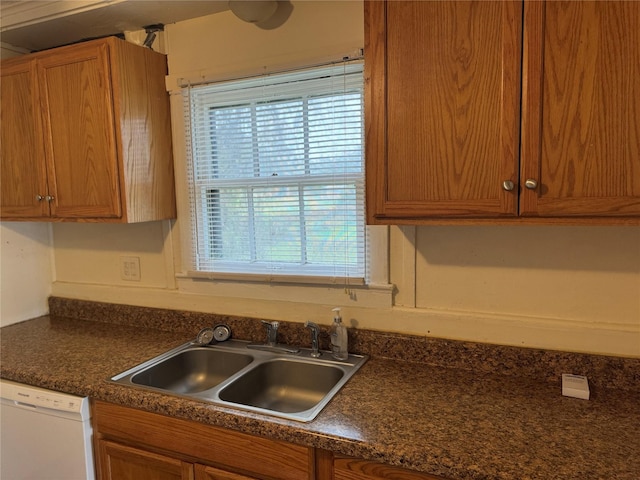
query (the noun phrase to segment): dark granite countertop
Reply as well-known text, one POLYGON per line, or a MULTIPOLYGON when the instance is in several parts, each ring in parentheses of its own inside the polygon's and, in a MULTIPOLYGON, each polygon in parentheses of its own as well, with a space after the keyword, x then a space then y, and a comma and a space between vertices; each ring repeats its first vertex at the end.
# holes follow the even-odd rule
POLYGON ((54 316, 45 316, 1 329, 0 376, 6 379, 177 417, 392 464, 452 479, 598 479, 637 480, 640 476, 640 393, 637 388, 592 388, 591 401, 561 397, 559 377, 555 382, 528 376, 511 375, 372 357, 334 398, 313 422, 302 423, 116 385, 108 381, 110 377, 194 338, 191 334, 54 316))

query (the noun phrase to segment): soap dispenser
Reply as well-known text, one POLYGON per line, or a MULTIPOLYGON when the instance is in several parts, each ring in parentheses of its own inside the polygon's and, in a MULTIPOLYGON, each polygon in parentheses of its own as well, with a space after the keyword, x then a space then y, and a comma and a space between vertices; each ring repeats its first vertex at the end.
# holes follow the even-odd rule
POLYGON ((342 319, 340 315, 340 308, 333 308, 334 316, 333 323, 331 327, 330 334, 332 349, 332 356, 338 360, 346 360, 348 357, 348 341, 347 328, 342 323, 342 319))

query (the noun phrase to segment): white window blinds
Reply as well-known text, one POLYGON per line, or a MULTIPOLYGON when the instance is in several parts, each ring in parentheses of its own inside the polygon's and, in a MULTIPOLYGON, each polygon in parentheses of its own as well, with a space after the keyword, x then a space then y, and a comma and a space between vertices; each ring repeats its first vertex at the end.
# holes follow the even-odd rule
POLYGON ((236 273, 363 279, 365 275, 365 239, 363 153, 363 83, 361 62, 187 88, 185 95, 189 163, 192 175, 190 179, 193 245, 192 259, 195 272, 236 273))

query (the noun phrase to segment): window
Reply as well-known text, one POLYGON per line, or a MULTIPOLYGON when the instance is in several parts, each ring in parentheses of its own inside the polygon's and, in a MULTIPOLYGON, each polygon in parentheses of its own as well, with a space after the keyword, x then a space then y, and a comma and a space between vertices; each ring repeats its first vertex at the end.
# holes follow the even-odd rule
POLYGON ((196 272, 211 272, 221 274, 250 274, 365 279, 365 247, 363 137, 363 86, 361 62, 195 87, 185 89, 189 148, 193 249, 193 267, 196 272))

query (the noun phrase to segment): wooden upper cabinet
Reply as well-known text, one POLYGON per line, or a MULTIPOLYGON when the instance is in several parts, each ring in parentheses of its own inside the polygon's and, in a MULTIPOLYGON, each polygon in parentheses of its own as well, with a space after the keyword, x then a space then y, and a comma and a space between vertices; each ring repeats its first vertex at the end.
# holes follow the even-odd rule
POLYGON ((640 100, 637 90, 640 69, 640 1, 598 1, 471 1, 439 2, 383 1, 365 2, 365 103, 367 190, 367 219, 370 224, 428 223, 435 219, 537 223, 572 222, 636 223, 640 214, 640 100))
POLYGON ((2 220, 60 220, 116 222, 126 223, 175 218, 175 197, 168 95, 163 82, 167 72, 165 56, 139 46, 112 37, 59 48, 2 62, 2 112, 2 220), (17 77, 5 86, 4 75, 22 64, 28 64, 33 87, 27 92, 33 96, 34 114, 14 106, 11 99, 25 96, 25 88, 17 77), (38 207, 37 211, 17 211, 15 197, 38 207), (42 171, 42 179, 35 188, 34 171, 42 171), (32 138, 23 139, 23 131, 33 131, 32 138))
POLYGON ((108 45, 98 44, 81 45, 73 49, 54 52, 38 60, 38 74, 42 91, 42 107, 46 142, 45 146, 47 166, 49 174, 49 194, 54 197, 51 203, 51 216, 68 217, 121 217, 118 170, 114 118, 108 45))
POLYGON ((517 215, 517 195, 502 188, 505 180, 517 184, 520 105, 521 27, 522 6, 519 2, 481 1, 470 2, 377 1, 365 3, 366 168, 368 216, 369 223, 393 223, 393 219, 439 216, 468 217, 517 215))
POLYGON ((0 164, 0 203, 2 216, 37 217, 48 214, 48 206, 46 202, 38 199, 47 192, 47 179, 44 160, 43 136, 40 113, 36 64, 33 59, 21 60, 3 63, 0 72, 0 153, 2 160, 0 164))
POLYGON ((640 63, 640 3, 636 1, 597 1, 537 2, 525 3, 524 28, 524 59, 522 154, 522 181, 521 214, 529 216, 613 216, 640 215, 640 63), (538 185, 531 189, 523 185, 526 180, 532 180, 538 185))

